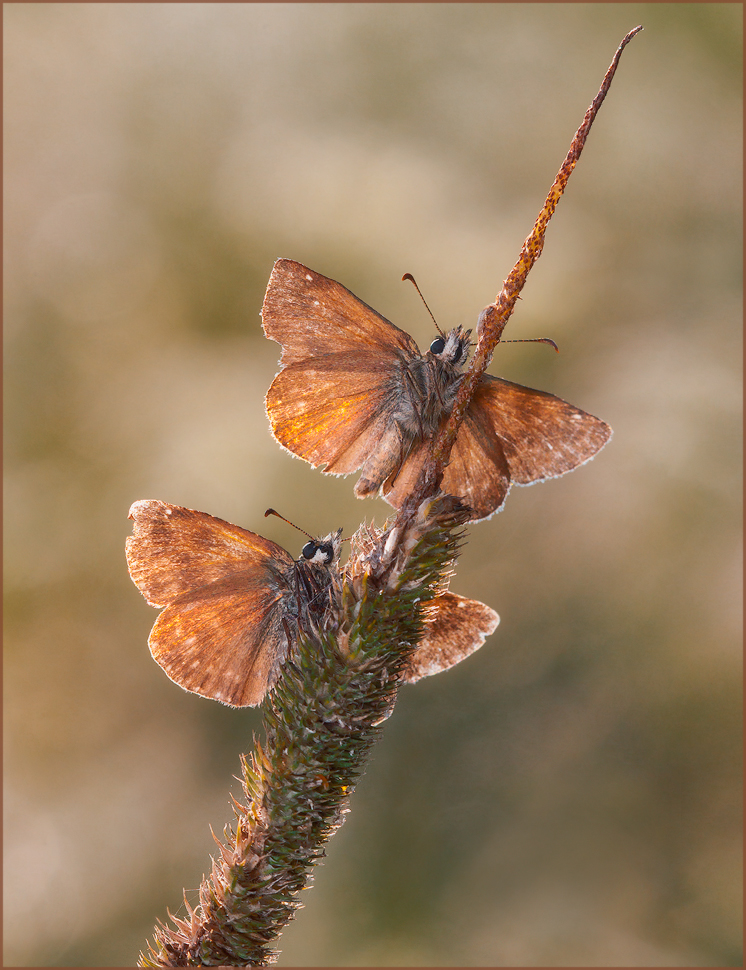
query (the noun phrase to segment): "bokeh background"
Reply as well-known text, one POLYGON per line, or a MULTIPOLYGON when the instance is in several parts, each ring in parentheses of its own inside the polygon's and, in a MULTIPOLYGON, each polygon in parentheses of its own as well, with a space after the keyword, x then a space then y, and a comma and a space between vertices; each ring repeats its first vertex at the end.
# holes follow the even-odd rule
POLYGON ((261 333, 259 310, 274 258, 291 256, 340 281, 427 346, 433 327, 403 272, 414 273, 442 327, 472 323, 500 288, 622 36, 640 22, 646 30, 629 46, 509 328, 508 337, 551 336, 562 350, 521 343, 499 349, 492 372, 558 394, 610 422, 616 436, 595 461, 561 480, 511 492, 505 512, 473 528, 452 588, 496 607, 502 625, 481 651, 455 670, 405 689, 300 912, 281 940, 281 965, 741 965, 741 947, 741 35, 741 4, 12 4, 4 4, 5 134, 5 963, 24 965, 132 965, 153 926, 210 867, 211 835, 232 819, 228 795, 260 718, 181 692, 154 664, 145 645, 155 614, 129 581, 123 556, 133 500, 154 497, 213 513, 298 550, 305 539, 262 513, 270 504, 314 534, 387 517, 384 502, 354 500, 352 480, 327 478, 281 451, 268 434, 262 398, 276 370, 279 349, 261 333))

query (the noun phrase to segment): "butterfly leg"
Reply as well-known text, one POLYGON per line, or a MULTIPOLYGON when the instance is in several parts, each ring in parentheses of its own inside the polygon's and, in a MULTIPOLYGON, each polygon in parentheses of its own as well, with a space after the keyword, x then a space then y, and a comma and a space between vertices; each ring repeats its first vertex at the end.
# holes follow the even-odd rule
POLYGON ((414 440, 403 436, 401 443, 401 448, 398 463, 393 472, 385 481, 383 487, 384 495, 388 495, 388 492, 392 489, 397 478, 402 469, 407 458, 413 446, 414 440))

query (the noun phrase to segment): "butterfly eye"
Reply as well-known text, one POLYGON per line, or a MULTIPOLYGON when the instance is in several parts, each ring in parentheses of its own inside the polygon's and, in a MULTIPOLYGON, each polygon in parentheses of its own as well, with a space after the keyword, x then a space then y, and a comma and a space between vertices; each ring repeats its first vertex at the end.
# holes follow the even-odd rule
POLYGON ((334 557, 334 550, 331 543, 323 543, 313 540, 306 543, 302 550, 302 556, 309 562, 319 565, 325 565, 331 562, 334 557))
POLYGON ((311 560, 316 554, 319 548, 318 544, 312 540, 307 543, 303 546, 302 553, 303 557, 307 560, 311 560))
POLYGON ((430 346, 430 350, 433 354, 438 355, 442 353, 445 348, 445 339, 442 337, 438 337, 433 340, 430 346))

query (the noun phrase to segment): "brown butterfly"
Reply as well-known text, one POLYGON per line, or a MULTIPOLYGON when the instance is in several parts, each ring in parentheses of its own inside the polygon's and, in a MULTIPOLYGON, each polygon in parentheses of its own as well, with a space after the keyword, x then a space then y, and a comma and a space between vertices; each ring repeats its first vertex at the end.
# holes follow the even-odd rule
POLYGON ((152 500, 134 502, 128 514, 134 521, 133 535, 125 541, 129 575, 150 604, 162 609, 147 641, 154 658, 173 681, 188 690, 233 706, 256 706, 277 680, 281 667, 300 630, 308 631, 322 623, 332 606, 342 530, 307 542, 298 561, 280 546, 260 536, 205 513, 152 500))
MULTIPOLYGON (((134 502, 128 516, 134 520, 133 534, 125 541, 129 574, 150 605, 162 608, 148 640, 153 657, 173 681, 185 689, 232 706, 256 706, 279 678, 281 667, 300 633, 320 626, 334 610, 341 531, 307 542, 297 562, 280 545, 208 514, 153 500, 134 502)), ((500 622, 496 613, 485 605, 447 592, 433 600, 426 612, 425 633, 402 676, 409 683, 449 668, 476 650, 500 622)))
MULTIPOLYGON (((423 356, 412 338, 339 284, 290 259, 279 259, 274 265, 261 311, 265 334, 282 345, 281 367, 266 396, 266 408, 274 437, 283 447, 329 474, 344 475, 361 470, 354 492, 360 498, 379 492, 394 507, 399 508, 415 484, 428 454, 430 442, 451 411, 470 351, 470 332, 458 327, 436 338, 423 356)), ((472 522, 486 517, 502 507, 511 484, 527 485, 564 474, 593 458, 613 434, 609 425, 554 396, 485 374, 481 379, 460 427, 441 486, 444 492, 461 498, 474 511, 472 522)))

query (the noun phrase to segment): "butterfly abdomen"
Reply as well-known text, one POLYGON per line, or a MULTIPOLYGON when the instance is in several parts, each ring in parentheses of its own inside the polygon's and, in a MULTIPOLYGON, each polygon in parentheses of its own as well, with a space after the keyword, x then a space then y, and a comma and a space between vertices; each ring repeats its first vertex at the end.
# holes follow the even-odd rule
POLYGON ((405 432, 396 417, 392 416, 376 449, 369 454, 361 469, 361 476, 354 488, 355 495, 360 499, 376 493, 379 489, 400 464, 408 442, 412 436, 405 432))

